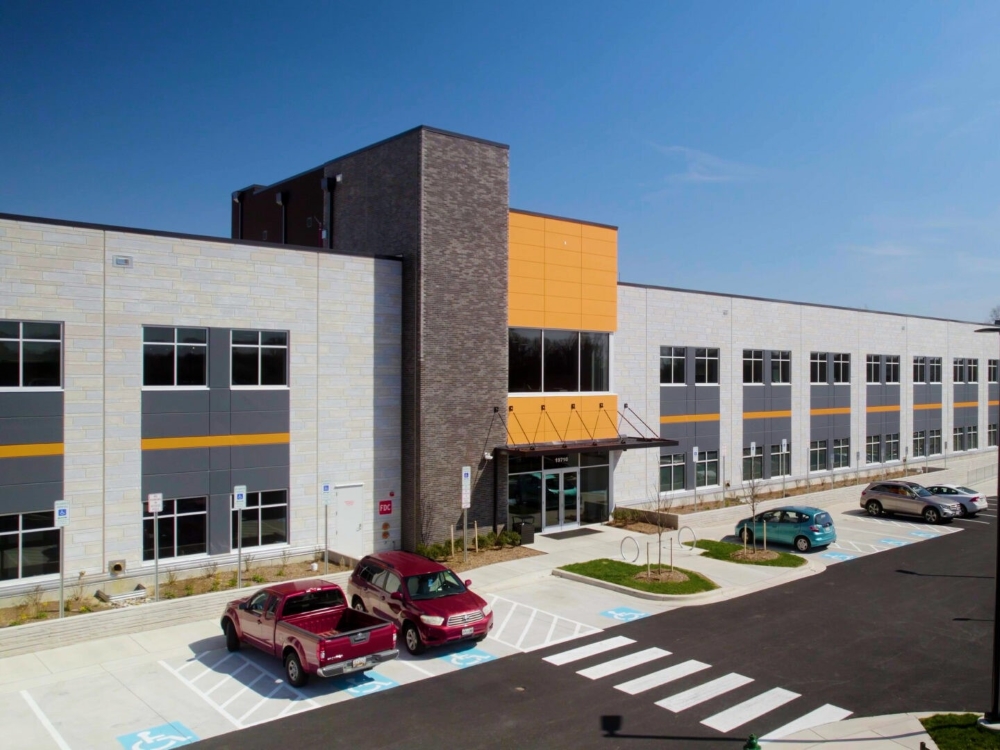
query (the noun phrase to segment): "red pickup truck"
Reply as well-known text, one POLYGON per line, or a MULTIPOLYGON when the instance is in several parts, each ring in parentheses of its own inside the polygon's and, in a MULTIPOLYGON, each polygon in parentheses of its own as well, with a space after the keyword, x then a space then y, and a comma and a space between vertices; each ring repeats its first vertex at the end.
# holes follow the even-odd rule
POLYGON ((310 674, 328 677, 364 671, 398 656, 395 626, 377 617, 347 607, 343 590, 336 584, 324 581, 310 580, 280 583, 228 604, 221 620, 228 651, 238 651, 244 642, 282 659, 289 684, 298 687, 306 685, 310 674))

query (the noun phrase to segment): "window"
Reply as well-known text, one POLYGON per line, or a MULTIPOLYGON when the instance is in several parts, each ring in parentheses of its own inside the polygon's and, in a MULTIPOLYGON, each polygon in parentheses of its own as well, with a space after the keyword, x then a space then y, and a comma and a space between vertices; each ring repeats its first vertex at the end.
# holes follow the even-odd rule
POLYGON ((885 461, 898 461, 900 457, 899 452, 899 447, 900 439, 899 432, 885 435, 885 461))
POLYGON ((938 357, 927 358, 928 372, 928 383, 941 383, 942 379, 942 358, 938 357))
POLYGON ((994 423, 988 425, 988 432, 987 436, 988 440, 988 447, 996 447, 998 444, 998 424, 994 423))
MULTIPOLYGON (((288 507, 286 490, 273 490, 275 491, 247 492, 247 506, 242 512, 242 544, 243 548, 285 543, 288 541, 288 507)), ((231 542, 233 550, 238 547, 239 537, 238 511, 233 507, 232 512, 231 542)))
POLYGON ((832 456, 834 469, 842 468, 846 468, 850 466, 850 441, 847 437, 842 439, 834 439, 833 444, 833 451, 832 456))
POLYGON ((926 383, 927 365, 927 358, 922 356, 918 357, 916 355, 913 359, 913 383, 926 383))
POLYGON ((57 388, 61 386, 62 328, 61 323, 27 322, 0 320, 0 388, 33 388, 52 387, 57 388))
POLYGON ((675 491, 684 489, 684 478, 685 458, 684 454, 660 455, 660 491, 663 492, 675 491))
POLYGON ((866 441, 866 464, 872 464, 881 463, 881 436, 877 435, 872 436, 867 436, 866 441))
POLYGON ((60 531, 55 528, 53 511, 38 512, 0 516, 0 580, 10 580, 59 573, 60 549, 60 531))
POLYGON ((961 358, 955 358, 953 361, 953 383, 965 383, 965 360, 961 358))
POLYGON ((719 380, 719 349, 714 349, 703 348, 695 350, 695 384, 718 384, 719 380))
POLYGON ((661 385, 676 385, 685 383, 685 349, 682 347, 669 347, 665 346, 660 348, 661 352, 660 373, 660 381, 661 385))
POLYGON ((810 382, 813 384, 825 384, 828 382, 827 375, 827 354, 814 352, 810 356, 810 382))
POLYGON ((965 360, 966 364, 966 382, 971 383, 978 383, 978 359, 971 358, 965 360))
POLYGON ((158 551, 154 548, 154 515, 148 511, 148 505, 144 503, 143 522, 143 560, 153 560, 155 551, 162 559, 207 553, 207 497, 199 497, 163 501, 163 511, 159 513, 155 521, 158 532, 158 551))
POLYGON ((998 383, 998 364, 1000 364, 1000 360, 994 359, 988 359, 988 383, 998 383))
POLYGON ((771 351, 771 384, 791 384, 791 355, 790 351, 771 351))
POLYGON ((965 429, 962 427, 953 427, 953 439, 952 448, 953 452, 965 451, 964 439, 965 435, 965 429))
POLYGON ((867 355, 866 368, 866 382, 870 384, 876 384, 881 383, 880 370, 880 355, 867 355))
POLYGON ((824 471, 828 469, 827 454, 827 441, 824 440, 820 441, 812 441, 810 444, 810 471, 824 471))
POLYGON ((942 453, 941 434, 941 429, 933 429, 928 431, 927 442, 927 455, 937 455, 942 453))
POLYGON ((602 333, 516 328, 510 328, 508 339, 509 372, 508 393, 570 392, 610 391, 610 334, 602 333))
POLYGON ((925 431, 917 431, 913 433, 913 455, 915 458, 927 455, 926 452, 926 435, 925 431))
POLYGON ((850 382, 850 354, 833 354, 833 382, 836 384, 845 384, 850 382))
POLYGON ((143 386, 170 386, 205 387, 207 383, 207 328, 179 328, 143 327, 143 386))
POLYGON ((233 330, 231 334, 231 344, 232 386, 288 386, 288 332, 275 331, 233 330))
POLYGON ((744 384, 763 384, 763 350, 743 350, 743 380, 744 384))
POLYGON ((719 484, 719 471, 718 451, 704 451, 699 453, 697 462, 695 463, 696 483, 696 487, 714 486, 719 484))
POLYGON ((900 357, 897 355, 889 355, 885 357, 885 383, 890 384, 898 384, 900 381, 900 357))
POLYGON ((780 444, 771 446, 771 477, 790 476, 790 458, 791 444, 787 441, 783 452, 780 444))
POLYGON ((965 446, 966 450, 974 450, 978 449, 978 426, 968 426, 966 429, 966 439, 965 446))
POLYGON ((763 478, 763 446, 756 446, 752 456, 750 447, 743 449, 742 479, 745 481, 763 478))

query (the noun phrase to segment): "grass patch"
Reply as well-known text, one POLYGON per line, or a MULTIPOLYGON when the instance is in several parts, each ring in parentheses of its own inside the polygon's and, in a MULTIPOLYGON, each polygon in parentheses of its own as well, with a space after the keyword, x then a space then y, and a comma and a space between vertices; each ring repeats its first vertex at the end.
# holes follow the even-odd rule
POLYGON ((562 566, 561 569, 581 575, 647 592, 661 594, 692 594, 712 590, 718 588, 716 584, 698 573, 676 567, 673 569, 688 575, 688 580, 681 582, 653 582, 635 580, 635 575, 646 572, 646 567, 608 559, 600 559, 562 566))
MULTIPOLYGON (((704 550, 703 555, 710 558, 734 563, 793 568, 806 564, 805 558, 772 549, 768 551, 777 553, 777 558, 770 560, 742 560, 732 558, 733 553, 742 551, 744 548, 742 544, 709 540, 697 540, 696 548, 704 550)), ((691 543, 686 541, 683 546, 690 547, 691 543)))
POLYGON ((922 724, 940 750, 1000 750, 1000 733, 980 728, 977 724, 979 714, 938 714, 921 720, 922 724))

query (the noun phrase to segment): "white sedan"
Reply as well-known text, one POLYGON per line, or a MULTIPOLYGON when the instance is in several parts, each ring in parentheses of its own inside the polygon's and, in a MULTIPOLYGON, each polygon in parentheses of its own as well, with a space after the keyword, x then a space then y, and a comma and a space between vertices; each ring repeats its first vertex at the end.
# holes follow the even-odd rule
POLYGON ((946 496, 960 505, 961 510, 960 517, 971 517, 980 511, 986 510, 988 506, 986 495, 968 487, 951 484, 940 484, 926 487, 930 492, 936 495, 946 496))

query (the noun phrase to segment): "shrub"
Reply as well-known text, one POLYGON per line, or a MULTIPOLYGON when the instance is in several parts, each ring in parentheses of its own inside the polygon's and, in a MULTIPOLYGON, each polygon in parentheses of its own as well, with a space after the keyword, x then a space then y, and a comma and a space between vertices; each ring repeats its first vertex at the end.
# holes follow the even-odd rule
POLYGON ((500 547, 509 546, 518 546, 521 540, 519 532, 504 530, 498 536, 498 544, 500 547))
POLYGON ((191 582, 184 585, 184 592, 185 596, 191 596, 195 593, 194 590, 194 586, 191 582))
POLYGON ((255 583, 259 584, 265 582, 264 576, 259 573, 255 573, 251 576, 251 580, 255 583))
POLYGON ((616 507, 612 512, 613 524, 624 526, 639 522, 642 518, 640 511, 634 508, 628 507, 616 507))

